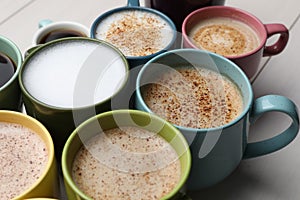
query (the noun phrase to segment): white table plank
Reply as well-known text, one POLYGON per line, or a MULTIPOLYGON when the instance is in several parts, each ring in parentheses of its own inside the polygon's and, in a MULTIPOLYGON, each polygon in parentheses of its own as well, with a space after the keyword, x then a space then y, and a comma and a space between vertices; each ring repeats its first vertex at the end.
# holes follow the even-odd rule
POLYGON ((0 16, 0 25, 2 25, 2 23, 8 20, 23 9, 35 0, 0 0, 0 5, 1 9, 0 16))
POLYGON ((300 11, 300 7, 299 2, 298 0, 287 0, 283 1, 279 0, 250 0, 252 1, 246 0, 226 0, 226 5, 231 6, 237 7, 247 11, 251 13, 257 17, 264 23, 283 23, 289 28, 298 15, 300 11))

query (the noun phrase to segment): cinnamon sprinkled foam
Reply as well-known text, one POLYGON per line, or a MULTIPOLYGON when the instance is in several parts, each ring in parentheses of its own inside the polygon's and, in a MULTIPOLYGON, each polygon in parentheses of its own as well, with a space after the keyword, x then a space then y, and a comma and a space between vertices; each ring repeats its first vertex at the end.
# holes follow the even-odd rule
POLYGON ((259 46, 259 40, 257 35, 254 30, 247 25, 239 21, 229 18, 222 17, 219 17, 200 21, 191 31, 189 34, 194 44, 200 48, 225 56, 236 56, 244 54, 249 52, 255 49, 259 46))
POLYGON ((40 177, 44 171, 49 158, 48 157, 48 153, 46 145, 40 136, 33 132, 29 129, 19 124, 9 123, 0 122, 0 167, 1 171, 0 182, 1 187, 0 192, 0 200, 8 200, 20 195, 24 191, 30 188, 40 177))
POLYGON ((73 164, 73 177, 79 188, 87 195, 96 200, 121 200, 125 199, 138 200, 142 199, 153 200, 158 200, 170 192, 178 184, 181 174, 181 166, 177 154, 171 145, 160 136, 152 132, 136 127, 122 127, 108 130, 95 136, 88 141, 85 146, 81 148, 76 157, 73 164))
POLYGON ((167 47, 171 43, 174 33, 174 31, 167 21, 161 17, 153 13, 143 11, 139 10, 128 10, 113 14, 101 21, 98 26, 96 32, 96 38, 101 39, 107 41, 111 43, 117 47, 127 56, 144 56, 153 54, 167 47))
POLYGON ((193 128, 209 128, 222 126, 232 121, 242 112, 243 106, 243 102, 241 94, 236 85, 226 77, 214 71, 203 68, 180 67, 176 70, 172 70, 168 73, 164 73, 155 80, 155 83, 147 85, 142 88, 142 95, 145 102, 152 112, 153 112, 170 122, 176 125, 193 128))

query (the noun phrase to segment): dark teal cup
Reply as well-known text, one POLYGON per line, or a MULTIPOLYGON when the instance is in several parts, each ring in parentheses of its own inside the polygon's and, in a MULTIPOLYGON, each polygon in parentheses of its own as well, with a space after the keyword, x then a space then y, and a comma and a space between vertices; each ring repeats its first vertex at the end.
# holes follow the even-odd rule
MULTIPOLYGON (((155 16, 159 17, 163 22, 167 24, 170 29, 170 34, 169 43, 165 46, 158 50, 153 53, 145 55, 140 56, 136 56, 128 55, 121 50, 126 57, 128 61, 130 68, 131 68, 145 64, 147 61, 163 52, 164 52, 173 48, 177 45, 177 33, 176 28, 173 22, 169 17, 162 13, 154 9, 142 7, 140 7, 139 0, 128 0, 127 6, 116 8, 106 12, 97 17, 92 24, 90 34, 91 32, 91 38, 101 39, 102 40, 107 40, 104 38, 99 38, 97 35, 97 29, 100 24, 105 20, 115 14, 121 13, 127 11, 133 11, 131 12, 137 11, 141 11, 145 13, 152 14, 155 16)), ((147 36, 148 33, 145 31, 143 36, 147 36)), ((111 43, 117 47, 119 47, 113 42, 109 42, 111 43)), ((137 41, 134 37, 132 39, 137 41)), ((157 41, 158 38, 153 39, 157 41)), ((116 22, 113 19, 112 22, 116 22)), ((151 43, 154 41, 150 41, 151 43)))
POLYGON ((19 113, 22 109, 22 105, 21 92, 18 80, 18 76, 23 60, 22 55, 19 49, 16 44, 9 39, 3 36, 0 36, 0 53, 1 53, 9 57, 13 62, 15 66, 15 71, 13 75, 5 84, 0 87, 0 109, 5 110, 10 110, 19 111, 19 113))
MULTIPOLYGON (((299 120, 297 107, 291 100, 286 97, 278 95, 267 95, 254 99, 254 97, 251 85, 247 77, 241 69, 235 64, 229 60, 219 55, 201 50, 189 49, 179 49, 164 53, 152 59, 143 66, 138 75, 136 86, 136 100, 135 105, 137 109, 153 113, 153 111, 146 105, 141 88, 148 83, 155 83, 155 77, 165 72, 165 69, 177 69, 173 66, 189 66, 187 67, 200 66, 212 70, 228 77, 237 86, 241 93, 243 101, 242 111, 236 119, 222 126, 214 128, 200 129, 179 126, 175 125, 183 134, 189 143, 192 155, 192 169, 187 184, 188 190, 197 190, 211 186, 223 180, 232 173, 243 159, 252 158, 265 155, 281 149, 288 145, 296 136, 299 130, 299 120), (262 115, 266 112, 282 112, 291 118, 291 124, 287 129, 271 138, 256 142, 248 142, 249 127, 262 115)), ((217 86, 221 88, 222 84, 217 86)))

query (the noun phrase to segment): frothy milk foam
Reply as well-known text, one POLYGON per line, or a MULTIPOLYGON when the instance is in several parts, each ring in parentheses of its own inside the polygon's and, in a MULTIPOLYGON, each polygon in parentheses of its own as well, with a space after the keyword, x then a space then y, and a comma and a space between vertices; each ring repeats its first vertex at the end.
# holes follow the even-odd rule
POLYGON ((92 41, 69 40, 62 43, 55 43, 48 47, 41 50, 32 57, 26 65, 23 76, 22 76, 26 90, 34 97, 44 103, 53 106, 65 108, 74 108, 93 105, 110 97, 120 88, 126 77, 126 69, 124 61, 120 54, 103 44, 92 41))
POLYGON ((138 127, 125 126, 120 128, 115 128, 104 131, 93 137, 79 150, 74 160, 72 170, 72 176, 78 187, 86 194, 95 199, 107 200, 124 199, 138 200, 143 199, 152 200, 156 200, 160 199, 174 189, 180 180, 181 174, 181 164, 178 158, 178 155, 175 150, 166 140, 155 133, 138 127))
POLYGON ((174 37, 174 31, 169 23, 164 19, 158 15, 153 13, 139 10, 124 10, 126 11, 118 12, 114 13, 108 17, 104 18, 98 25, 96 31, 96 38, 108 41, 116 46, 127 56, 143 56, 152 54, 157 52, 167 47, 172 41, 174 37))
POLYGON ((239 116, 243 109, 243 102, 242 95, 237 86, 230 79, 215 71, 200 67, 195 68, 187 66, 181 66, 169 71, 158 76, 156 78, 152 84, 146 85, 142 88, 142 92, 143 98, 147 106, 155 113, 161 117, 174 124, 181 126, 195 128, 209 128, 222 126, 230 122, 239 116))
POLYGON ((0 122, 0 166, 1 170, 0 183, 1 184, 0 191, 0 200, 6 200, 14 198, 18 196, 23 192, 31 187, 41 176, 43 174, 49 159, 47 147, 45 143, 40 136, 35 133, 30 129, 20 124, 0 122))

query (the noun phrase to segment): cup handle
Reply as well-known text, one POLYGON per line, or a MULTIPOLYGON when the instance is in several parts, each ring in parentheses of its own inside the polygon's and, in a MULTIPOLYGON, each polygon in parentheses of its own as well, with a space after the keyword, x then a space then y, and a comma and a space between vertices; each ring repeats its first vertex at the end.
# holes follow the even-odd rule
POLYGON ((277 95, 268 95, 259 98, 255 100, 250 117, 250 124, 254 123, 261 115, 267 112, 275 111, 284 113, 288 115, 292 119, 292 123, 286 130, 279 134, 271 138, 262 141, 250 143, 247 144, 243 159, 251 158, 264 155, 270 153, 274 152, 284 147, 290 143, 296 136, 299 130, 299 121, 298 110, 295 104, 289 99, 283 96, 277 95))
POLYGON ((139 0, 128 0, 127 5, 128 6, 140 6, 139 0))
POLYGON ((48 19, 44 19, 40 21, 39 20, 38 27, 40 28, 44 27, 48 25, 54 21, 48 19))
POLYGON ((269 38, 274 35, 276 34, 280 34, 279 38, 273 45, 269 46, 265 46, 263 54, 263 56, 272 56, 278 54, 283 51, 287 44, 289 37, 289 32, 287 28, 282 24, 267 24, 263 25, 265 26, 267 33, 267 38, 269 38))

